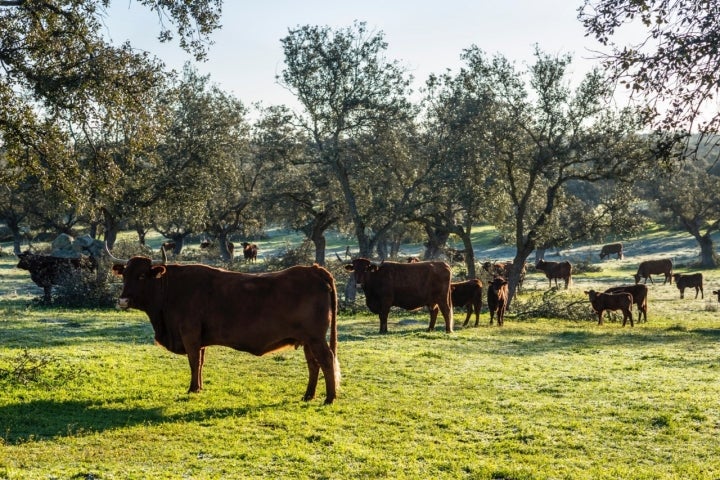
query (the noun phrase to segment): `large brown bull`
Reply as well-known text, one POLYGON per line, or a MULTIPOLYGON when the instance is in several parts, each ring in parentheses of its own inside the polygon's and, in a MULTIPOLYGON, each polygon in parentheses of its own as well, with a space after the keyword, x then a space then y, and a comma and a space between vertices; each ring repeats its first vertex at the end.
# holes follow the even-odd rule
POLYGON ((285 348, 303 346, 309 372, 309 380, 303 400, 314 399, 320 368, 324 374, 326 389, 326 404, 335 400, 340 378, 339 364, 337 360, 337 297, 334 279, 328 271, 318 266, 297 266, 278 272, 259 274, 246 274, 200 265, 157 264, 146 257, 137 256, 126 261, 114 259, 113 272, 122 276, 124 285, 118 304, 121 309, 134 308, 144 311, 148 316, 154 329, 156 342, 174 353, 188 355, 191 372, 190 392, 199 392, 203 385, 202 371, 206 346, 214 345, 225 346, 259 356, 285 348), (330 330, 329 344, 325 338, 330 330))
POLYGON ((367 305, 371 312, 379 315, 380 323, 380 333, 387 333, 387 320, 391 306, 395 306, 408 310, 414 310, 427 305, 430 312, 430 321, 428 330, 434 330, 439 310, 445 321, 445 328, 448 333, 453 332, 453 314, 451 296, 451 269, 446 263, 437 261, 429 262, 406 263, 386 262, 376 265, 365 258, 354 259, 352 263, 344 266, 346 270, 353 273, 353 277, 356 283, 362 285, 367 305))
POLYGON ((593 290, 583 292, 588 295, 593 309, 598 314, 598 326, 603 324, 602 318, 604 311, 608 310, 612 311, 621 310, 623 314, 623 319, 622 326, 624 327, 629 319, 631 327, 634 326, 632 311, 633 297, 628 293, 617 293, 613 294, 597 292, 593 290))
POLYGON ((482 307, 482 301, 483 285, 479 278, 462 282, 451 283, 451 295, 453 310, 457 307, 464 306, 467 312, 463 327, 467 326, 473 311, 476 319, 475 324, 476 328, 479 324, 479 317, 482 307))
POLYGON ((664 275, 664 280, 663 285, 669 281, 671 285, 672 283, 673 263, 671 259, 658 259, 656 260, 648 260, 640 263, 637 272, 634 276, 636 285, 638 284, 641 278, 644 278, 644 284, 646 284, 648 277, 653 285, 652 275, 664 275))

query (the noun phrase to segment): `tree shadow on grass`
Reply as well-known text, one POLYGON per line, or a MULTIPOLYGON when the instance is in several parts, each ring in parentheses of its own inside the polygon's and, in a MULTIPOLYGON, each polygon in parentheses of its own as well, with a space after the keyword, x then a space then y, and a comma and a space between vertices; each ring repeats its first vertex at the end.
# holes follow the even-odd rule
POLYGON ((172 415, 164 415, 162 407, 150 408, 117 408, 97 405, 91 401, 72 401, 38 400, 34 401, 0 406, 0 423, 3 429, 0 433, 2 440, 8 445, 21 445, 29 442, 46 441, 61 437, 70 437, 141 425, 155 425, 169 423, 199 423, 212 418, 244 417, 251 413, 266 409, 278 408, 283 402, 272 404, 220 409, 215 408, 172 415))

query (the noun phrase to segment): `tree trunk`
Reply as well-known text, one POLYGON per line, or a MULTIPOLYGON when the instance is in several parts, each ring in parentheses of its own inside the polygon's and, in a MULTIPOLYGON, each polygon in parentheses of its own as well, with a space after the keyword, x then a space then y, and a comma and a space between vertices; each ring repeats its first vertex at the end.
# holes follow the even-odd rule
POLYGON ((321 266, 325 266, 326 239, 323 233, 313 234, 313 236, 311 239, 314 245, 315 249, 315 263, 321 266))
POLYGON ((706 268, 716 268, 718 265, 718 258, 714 251, 714 244, 712 239, 709 234, 705 234, 697 239, 700 245, 701 251, 700 253, 701 267, 706 268))
POLYGON ((449 231, 433 228, 425 224, 425 230, 429 240, 425 244, 425 248, 424 259, 427 260, 438 259, 444 256, 442 248, 446 245, 450 233, 449 231))

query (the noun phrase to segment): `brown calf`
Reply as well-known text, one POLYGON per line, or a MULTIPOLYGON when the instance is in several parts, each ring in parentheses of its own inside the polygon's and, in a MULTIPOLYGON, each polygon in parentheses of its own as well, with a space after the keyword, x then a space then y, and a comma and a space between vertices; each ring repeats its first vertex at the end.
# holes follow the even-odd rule
POLYGON ((588 295, 593 309, 598 314, 598 325, 603 325, 602 316, 604 311, 608 310, 612 311, 621 310, 623 314, 623 321, 622 326, 624 327, 629 318, 631 327, 634 326, 632 311, 633 298, 631 294, 627 293, 618 293, 614 294, 604 293, 600 293, 593 290, 583 292, 588 295))
POLYGON ((677 273, 673 275, 676 285, 680 292, 680 299, 684 298, 684 292, 685 288, 695 288, 696 292, 695 300, 697 297, 699 292, 704 299, 703 284, 703 277, 702 273, 686 274, 677 273))
POLYGON ((627 285, 608 288, 604 293, 616 294, 619 293, 628 293, 632 295, 634 302, 638 309, 638 320, 639 324, 644 317, 644 322, 647 322, 648 296, 648 287, 643 284, 638 284, 636 285, 627 285))
POLYGON ((492 325, 495 314, 497 313, 497 322, 498 326, 504 326, 504 317, 508 301, 508 283, 503 277, 495 277, 488 286, 488 307, 490 314, 490 325, 492 325))
POLYGON ((462 306, 466 307, 467 315, 462 327, 468 326, 471 315, 474 311, 476 320, 475 324, 476 328, 479 324, 479 316, 482 306, 482 295, 483 285, 481 281, 476 279, 461 282, 451 283, 451 296, 453 309, 462 306))

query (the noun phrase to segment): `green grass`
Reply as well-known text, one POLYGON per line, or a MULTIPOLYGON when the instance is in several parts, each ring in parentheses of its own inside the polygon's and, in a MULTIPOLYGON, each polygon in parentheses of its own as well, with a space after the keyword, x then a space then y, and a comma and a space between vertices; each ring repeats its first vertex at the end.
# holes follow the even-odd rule
MULTIPOLYGON (((377 335, 378 321, 374 315, 342 315, 339 320, 342 387, 335 405, 323 406, 324 389, 321 382, 316 400, 302 403, 307 374, 302 351, 289 350, 261 358, 219 347, 209 348, 203 393, 188 395, 189 371, 187 360, 152 344, 153 332, 143 312, 106 310, 62 310, 37 306, 32 299, 40 291, 31 286, 27 273, 15 270, 10 259, 1 258, 0 269, 0 479, 281 478, 334 479, 356 478, 581 479, 720 478, 720 403, 719 311, 709 292, 720 283, 720 274, 706 270, 706 300, 680 299, 675 286, 651 286, 649 323, 622 328, 616 320, 599 327, 595 322, 539 318, 520 321, 509 314, 504 328, 487 327, 488 314, 481 314, 481 328, 457 329, 456 333, 426 332, 427 312, 392 311, 388 335, 377 335), (25 361, 37 371, 7 373, 25 361)), ((567 301, 583 300, 582 290, 627 282, 630 275, 622 262, 605 262, 601 273, 576 276, 567 301)), ((546 289, 547 279, 534 273, 525 283, 530 296, 546 289)), ((457 311, 456 326, 465 316, 457 311)))

